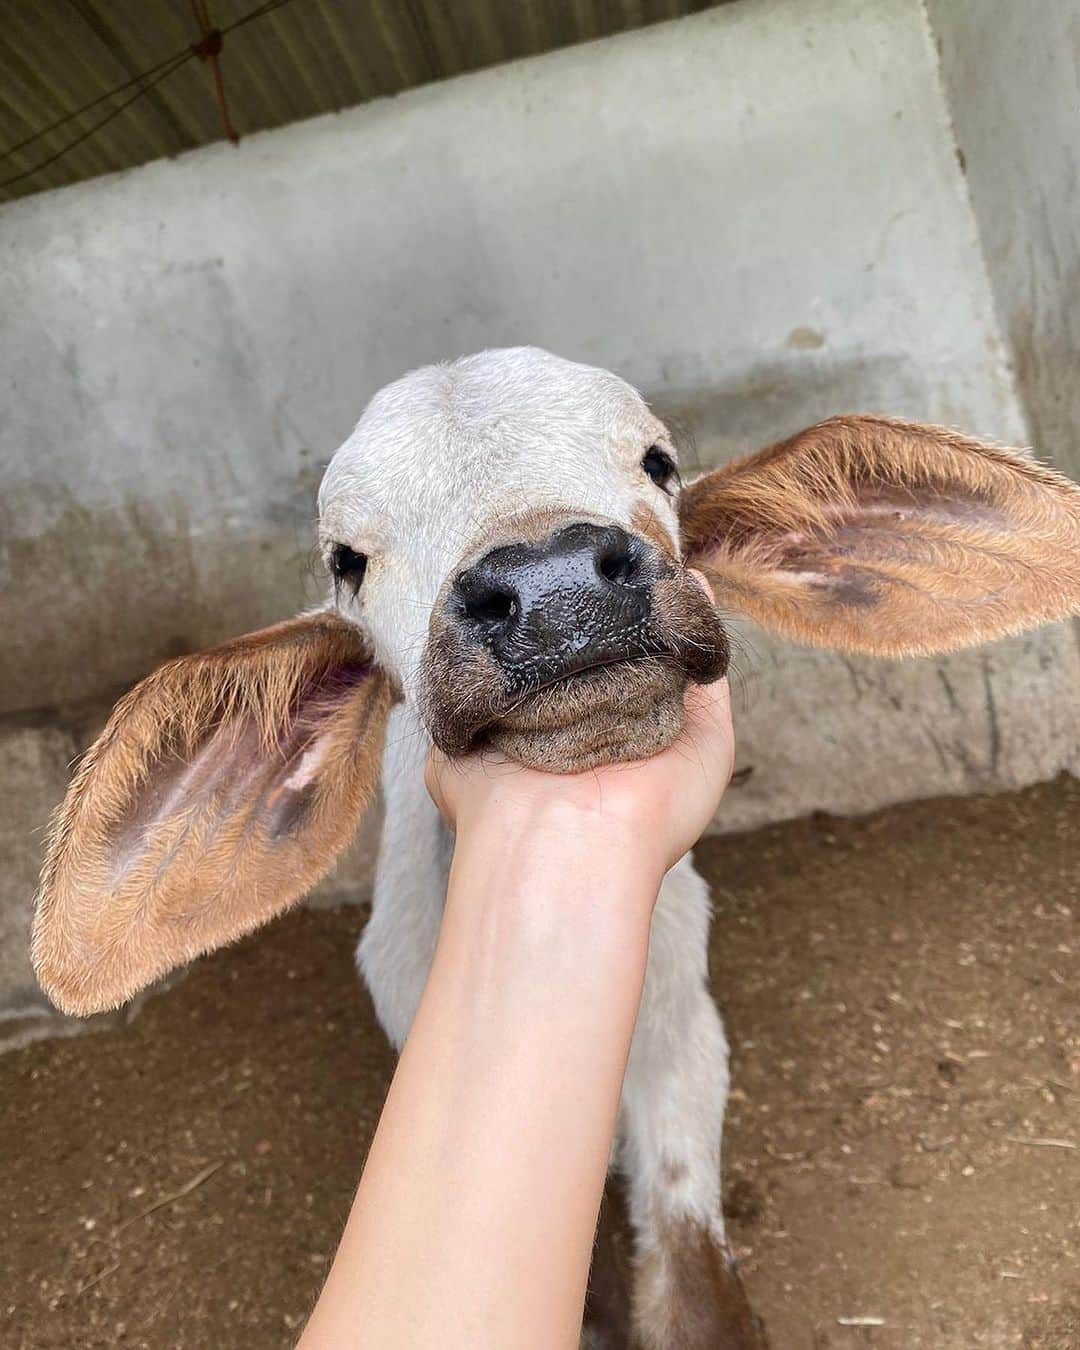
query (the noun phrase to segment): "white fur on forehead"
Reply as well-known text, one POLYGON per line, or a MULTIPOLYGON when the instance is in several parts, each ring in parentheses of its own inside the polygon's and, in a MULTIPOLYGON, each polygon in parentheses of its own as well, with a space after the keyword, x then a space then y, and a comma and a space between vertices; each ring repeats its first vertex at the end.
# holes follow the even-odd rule
POLYGON ((421 368, 384 387, 371 400, 353 432, 333 458, 320 489, 320 535, 324 545, 342 542, 370 556, 367 574, 356 598, 344 588, 337 603, 368 630, 378 656, 408 687, 426 634, 430 608, 452 567, 514 515, 543 508, 630 526, 635 507, 647 503, 675 535, 676 523, 672 506, 640 469, 642 454, 664 431, 639 394, 611 372, 562 359, 538 348, 488 350, 447 364, 421 368))
MULTIPOLYGON (((366 489, 382 497, 377 479, 389 475, 393 485, 423 492, 433 478, 452 472, 474 496, 490 483, 498 488, 497 470, 513 460, 532 470, 540 481, 545 481, 545 456, 592 455, 625 439, 630 444, 660 429, 638 392, 611 372, 560 358, 536 347, 492 349, 445 364, 420 368, 384 387, 372 398, 351 436, 334 456, 320 491, 320 509, 326 526, 332 528, 336 517, 361 504, 350 496, 366 489)), ((386 501, 387 508, 408 508, 408 500, 386 501)))
POLYGON ((372 411, 393 407, 409 409, 410 405, 431 401, 437 411, 454 420, 466 421, 478 430, 512 408, 526 421, 562 413, 578 417, 625 417, 629 404, 645 408, 639 395, 625 381, 607 370, 564 359, 535 346, 486 350, 448 363, 421 368, 388 385, 374 397, 370 406, 372 411))
POLYGON ((525 424, 563 416, 578 422, 585 418, 614 428, 633 413, 648 414, 640 395, 622 379, 606 370, 562 358, 535 346, 486 350, 448 363, 421 368, 384 387, 372 400, 367 412, 379 416, 427 411, 478 431, 497 423, 510 411, 525 424))

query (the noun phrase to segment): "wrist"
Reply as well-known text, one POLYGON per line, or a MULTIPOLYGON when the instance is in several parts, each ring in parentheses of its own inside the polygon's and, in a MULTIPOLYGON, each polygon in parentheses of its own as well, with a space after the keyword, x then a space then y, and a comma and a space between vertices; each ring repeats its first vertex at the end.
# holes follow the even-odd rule
POLYGON ((449 888, 446 919, 475 931, 489 924, 512 943, 565 939, 582 954, 608 945, 647 944, 653 910, 666 868, 659 859, 608 834, 591 833, 578 817, 545 806, 539 811, 459 822, 449 888))
POLYGON ((631 875, 647 888, 658 890, 668 865, 651 831, 643 830, 616 814, 583 807, 572 801, 555 796, 501 806, 495 811, 482 810, 458 819, 455 841, 455 859, 482 859, 485 872, 511 871, 525 880, 531 877, 549 882, 568 870, 612 881, 631 875))

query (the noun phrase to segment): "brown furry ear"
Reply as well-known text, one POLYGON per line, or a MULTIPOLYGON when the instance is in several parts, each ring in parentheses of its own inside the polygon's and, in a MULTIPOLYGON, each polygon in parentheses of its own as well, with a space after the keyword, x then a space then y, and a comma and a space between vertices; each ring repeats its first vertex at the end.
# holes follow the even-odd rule
POLYGON ((392 700, 390 681, 372 662, 360 633, 331 611, 291 620, 209 651, 171 662, 140 683, 118 704, 101 736, 84 757, 55 819, 41 880, 32 940, 33 963, 43 989, 60 1009, 80 1016, 116 1006, 171 968, 243 935, 296 901, 319 879, 351 836, 376 784, 385 723, 392 700))
POLYGON ((992 448, 944 429, 868 416, 836 417, 691 484, 682 495, 680 510, 685 559, 710 573, 718 604, 798 641, 885 656, 928 654, 978 643, 1080 612, 1080 489, 1062 475, 1019 453, 992 448))

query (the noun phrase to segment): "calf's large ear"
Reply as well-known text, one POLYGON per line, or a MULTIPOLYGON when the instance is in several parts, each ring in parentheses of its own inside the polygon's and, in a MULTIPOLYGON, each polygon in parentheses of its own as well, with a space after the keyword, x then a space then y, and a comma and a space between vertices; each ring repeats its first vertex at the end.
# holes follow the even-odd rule
POLYGON ((718 604, 797 641, 883 656, 924 655, 979 643, 1080 611, 1080 489, 1064 476, 1019 453, 993 448, 944 429, 868 416, 834 418, 688 485, 679 502, 685 559, 710 574, 718 604))
POLYGON ((117 1006, 167 970, 247 933, 298 899, 320 878, 351 836, 376 784, 386 718, 393 699, 390 680, 372 662, 360 632, 330 611, 298 618, 166 665, 138 685, 118 704, 100 738, 85 755, 55 819, 42 875, 32 938, 33 964, 45 993, 63 1011, 83 1015, 117 1006))

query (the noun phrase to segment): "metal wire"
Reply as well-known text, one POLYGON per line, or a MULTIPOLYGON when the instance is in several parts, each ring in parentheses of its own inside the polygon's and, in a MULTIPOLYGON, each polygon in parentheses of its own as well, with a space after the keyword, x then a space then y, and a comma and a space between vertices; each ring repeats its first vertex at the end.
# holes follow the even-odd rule
MULTIPOLYGON (((197 44, 185 47, 151 68, 96 97, 81 108, 67 114, 0 153, 0 159, 7 158, 31 144, 136 85, 136 92, 112 109, 92 126, 68 142, 57 151, 30 167, 0 181, 0 191, 43 171, 93 136, 154 87, 199 54, 197 44)), ((292 2, 292 0, 267 0, 253 10, 217 30, 223 36, 292 2)))

